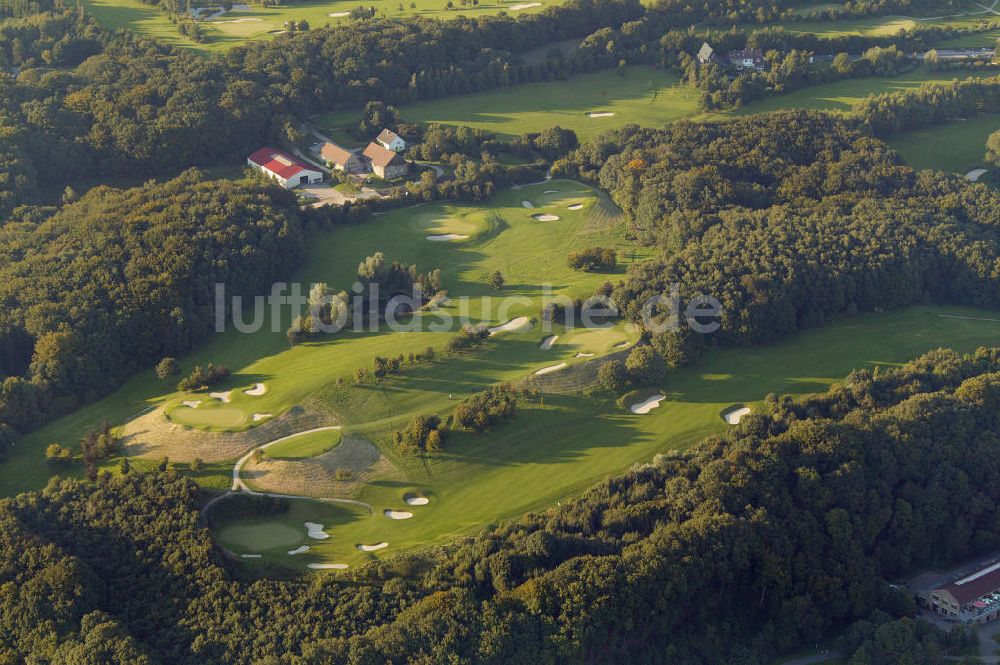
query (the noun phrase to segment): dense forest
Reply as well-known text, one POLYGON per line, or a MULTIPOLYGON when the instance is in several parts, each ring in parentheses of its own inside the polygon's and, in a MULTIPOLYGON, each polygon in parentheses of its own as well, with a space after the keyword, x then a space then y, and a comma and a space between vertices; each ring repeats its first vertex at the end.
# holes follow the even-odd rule
POLYGON ((557 172, 598 182, 628 214, 637 240, 660 249, 659 259, 635 265, 615 291, 616 304, 628 317, 640 319, 644 304, 654 295, 669 293, 670 284, 679 284, 684 301, 705 293, 723 302, 722 330, 712 335, 696 334, 686 327, 653 336, 653 342, 672 366, 690 361, 711 345, 744 345, 772 340, 797 330, 820 325, 834 317, 928 301, 1000 307, 1000 232, 1000 193, 984 185, 972 186, 955 176, 906 168, 888 146, 845 122, 816 112, 797 111, 755 116, 719 124, 679 122, 660 130, 627 128, 581 147, 556 164, 557 172))
POLYGON ((305 580, 244 580, 239 564, 224 559, 199 521, 200 492, 193 483, 168 472, 94 482, 53 480, 45 490, 0 502, 0 660, 16 663, 29 654, 53 662, 122 663, 231 663, 578 662, 765 663, 775 654, 818 639, 830 629, 855 624, 843 640, 850 653, 922 652, 920 663, 944 663, 944 651, 963 641, 889 619, 913 613, 912 600, 887 582, 921 565, 936 565, 1000 546, 1000 456, 1000 349, 982 349, 966 357, 941 349, 900 368, 856 371, 833 390, 802 402, 775 399, 723 438, 711 437, 691 454, 662 456, 542 514, 533 514, 466 540, 435 556, 379 564, 352 577, 305 580))
POLYGON ((214 283, 225 282, 235 295, 260 293, 276 279, 290 273, 300 260, 304 245, 296 198, 285 190, 251 181, 210 180, 204 173, 190 171, 169 182, 125 190, 100 187, 55 212, 25 208, 0 229, 0 375, 0 423, 24 431, 109 391, 137 370, 188 349, 214 327, 214 283))

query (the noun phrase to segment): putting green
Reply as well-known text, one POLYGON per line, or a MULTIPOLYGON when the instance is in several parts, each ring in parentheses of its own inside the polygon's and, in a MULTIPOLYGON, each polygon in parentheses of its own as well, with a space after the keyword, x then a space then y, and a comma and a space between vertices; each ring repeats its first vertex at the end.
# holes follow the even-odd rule
POLYGON ((265 453, 267 457, 274 459, 293 459, 314 457, 330 451, 341 443, 342 435, 338 430, 327 430, 323 431, 304 434, 287 439, 278 444, 268 447, 265 453))
POLYGON ((243 410, 227 405, 216 406, 203 401, 198 407, 193 408, 181 405, 169 411, 167 416, 174 422, 192 427, 214 430, 232 430, 247 423, 247 415, 243 410))

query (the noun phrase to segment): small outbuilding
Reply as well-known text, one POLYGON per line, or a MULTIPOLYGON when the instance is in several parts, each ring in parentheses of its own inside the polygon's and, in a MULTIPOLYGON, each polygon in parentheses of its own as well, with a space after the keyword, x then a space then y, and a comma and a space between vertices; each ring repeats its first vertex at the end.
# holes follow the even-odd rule
POLYGON ((320 155, 323 161, 333 169, 350 173, 354 173, 364 170, 364 162, 354 151, 349 150, 331 142, 325 142, 320 149, 320 155))
POLYGON ((705 65, 715 61, 714 49, 706 42, 702 44, 702 45, 697 54, 697 59, 699 63, 705 65))
POLYGON ((300 185, 323 182, 323 174, 319 169, 309 166, 287 154, 269 147, 263 147, 249 156, 247 160, 248 165, 263 173, 286 189, 290 189, 300 185))

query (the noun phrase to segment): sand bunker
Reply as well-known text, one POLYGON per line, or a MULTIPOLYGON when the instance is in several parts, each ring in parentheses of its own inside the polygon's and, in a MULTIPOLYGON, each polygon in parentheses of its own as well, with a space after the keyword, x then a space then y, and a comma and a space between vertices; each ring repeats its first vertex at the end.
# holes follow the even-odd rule
POLYGON ((413 517, 412 513, 404 511, 396 511, 391 509, 387 509, 383 511, 384 516, 390 519, 398 520, 409 519, 413 517))
POLYGON ((427 236, 427 240, 432 241, 438 242, 469 239, 469 235, 459 234, 442 234, 440 235, 433 235, 427 236))
POLYGON ((616 114, 613 112, 588 112, 585 116, 592 118, 597 118, 610 117, 616 114))
POLYGON ((319 570, 343 570, 348 568, 348 565, 339 563, 335 564, 329 564, 313 563, 308 565, 308 569, 319 570))
POLYGON ((543 339, 540 345, 540 350, 549 350, 553 345, 558 338, 558 335, 550 335, 543 339))
POLYGON ((222 21, 218 21, 217 23, 236 23, 255 22, 259 22, 263 19, 257 18, 241 18, 237 19, 234 19, 222 21))
POLYGON ((342 11, 344 12, 339 12, 329 13, 328 16, 331 17, 336 18, 345 17, 350 15, 350 11, 342 11))
POLYGON ((661 401, 665 400, 665 395, 660 394, 656 394, 640 402, 630 406, 630 411, 634 414, 644 415, 649 413, 653 409, 658 407, 661 401))
POLYGON ((356 545, 356 548, 362 551, 367 552, 376 551, 388 547, 389 544, 386 542, 382 542, 374 545, 368 545, 360 544, 356 545))
POLYGON ((293 556, 301 554, 310 551, 311 547, 307 545, 303 545, 295 549, 287 551, 288 555, 293 556))
POLYGON ((259 422, 263 420, 268 419, 272 417, 272 413, 254 413, 252 416, 252 420, 255 422, 259 422))
POLYGON ((252 396, 260 396, 265 394, 267 390, 266 385, 262 383, 256 383, 254 387, 243 391, 245 395, 252 396))
POLYGON ((307 534, 311 538, 319 540, 324 540, 330 537, 323 529, 323 525, 321 524, 309 522, 305 522, 304 525, 307 530, 307 534))
POLYGON ((429 504, 429 499, 427 497, 413 496, 405 496, 404 500, 407 505, 414 506, 421 506, 429 504))
POLYGON ((581 352, 574 355, 575 358, 593 357, 596 354, 592 353, 585 353, 581 352))
POLYGON ((742 407, 727 412, 723 414, 723 418, 728 424, 735 425, 739 424, 743 416, 744 416, 752 412, 749 407, 742 407))
POLYGON ((517 11, 531 8, 538 7, 543 4, 539 2, 530 2, 528 3, 522 3, 513 5, 508 8, 512 11, 517 11))
POLYGON ((549 221, 557 221, 560 219, 558 216, 551 214, 540 214, 536 215, 532 217, 538 221, 548 222, 549 221))
POLYGON ((623 348, 629 345, 630 343, 629 341, 625 341, 617 344, 615 344, 613 348, 623 348))
POLYGON ((232 391, 228 391, 224 392, 217 392, 209 393, 209 397, 217 399, 224 403, 229 403, 231 400, 231 395, 232 391))
POLYGON ((533 203, 527 200, 522 200, 522 206, 526 208, 533 208, 535 207, 533 203))
POLYGON ((975 169, 969 172, 964 176, 967 181, 973 182, 977 182, 982 176, 988 172, 987 169, 979 168, 981 169, 975 169))
POLYGON ((567 363, 559 363, 559 364, 546 367, 541 369, 533 373, 536 375, 542 375, 558 371, 568 366, 567 363))
POLYGON ((262 558, 262 554, 243 554, 242 553, 241 558, 248 559, 258 559, 262 558))
POLYGON ((490 336, 503 332, 508 332, 522 329, 526 324, 530 324, 528 317, 522 316, 513 319, 499 326, 488 328, 488 332, 490 336))
POLYGON ((558 193, 558 190, 546 190, 542 193, 547 194, 551 194, 558 193))
POLYGON ((189 408, 197 408, 201 404, 201 400, 187 400, 182 402, 183 405, 189 408))
POLYGON ((582 204, 573 204, 568 206, 569 211, 570 210, 579 210, 583 208, 585 206, 582 204))

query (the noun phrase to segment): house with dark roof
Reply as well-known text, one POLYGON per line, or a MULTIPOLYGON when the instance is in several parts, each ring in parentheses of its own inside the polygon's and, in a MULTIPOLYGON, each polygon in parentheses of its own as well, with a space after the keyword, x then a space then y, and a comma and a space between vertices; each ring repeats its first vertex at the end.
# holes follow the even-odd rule
POLYGON ((376 138, 375 141, 386 149, 399 153, 405 149, 406 144, 404 140, 394 132, 385 127, 376 138))
POLYGON ((331 142, 324 142, 320 149, 320 158, 332 169, 351 173, 362 172, 365 168, 364 160, 354 151, 349 150, 331 142))
POLYGON ((1000 618, 1000 562, 995 562, 957 579, 937 584, 927 591, 921 594, 920 599, 927 607, 950 620, 966 624, 981 624, 1000 618))
POLYGON ((753 48, 751 49, 737 50, 730 52, 727 56, 728 61, 738 70, 747 70, 764 71, 766 64, 763 52, 759 49, 753 48))
POLYGON ((408 171, 408 165, 404 158, 397 153, 373 141, 365 149, 362 154, 371 171, 381 178, 387 180, 405 176, 408 171))
POLYGON ((318 168, 310 166, 281 151, 268 147, 263 147, 249 156, 247 160, 248 165, 263 173, 286 189, 290 189, 305 184, 322 182, 323 174, 318 168))

